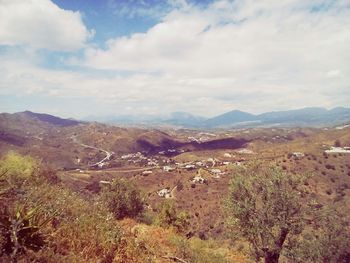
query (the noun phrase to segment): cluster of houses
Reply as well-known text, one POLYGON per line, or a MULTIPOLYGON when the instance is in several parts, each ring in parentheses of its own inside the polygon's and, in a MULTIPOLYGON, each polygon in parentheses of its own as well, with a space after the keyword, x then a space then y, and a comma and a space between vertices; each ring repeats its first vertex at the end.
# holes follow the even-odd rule
POLYGON ((207 160, 195 161, 191 162, 179 163, 175 162, 174 165, 175 166, 171 166, 167 165, 163 167, 163 171, 170 172, 176 169, 181 169, 192 170, 202 168, 210 168, 218 166, 227 165, 231 163, 232 162, 224 161, 219 161, 218 159, 212 158, 208 158, 207 160))
POLYGON ((121 159, 130 163, 137 164, 141 164, 147 166, 155 167, 159 165, 159 161, 158 158, 152 157, 148 157, 141 153, 142 152, 138 152, 136 153, 132 153, 123 155, 120 157, 121 159))
POLYGON ((213 139, 213 137, 217 137, 217 135, 212 133, 205 132, 201 132, 195 135, 189 136, 186 138, 190 141, 200 143, 208 141, 213 139))
POLYGON ((325 153, 350 153, 350 147, 330 147, 330 149, 326 150, 325 149, 325 153))

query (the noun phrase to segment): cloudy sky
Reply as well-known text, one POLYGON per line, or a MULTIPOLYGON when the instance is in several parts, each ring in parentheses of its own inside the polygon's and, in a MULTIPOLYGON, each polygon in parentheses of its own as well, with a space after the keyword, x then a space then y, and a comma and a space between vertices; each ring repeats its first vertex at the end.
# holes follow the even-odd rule
POLYGON ((0 112, 12 112, 26 110, 55 114, 66 117, 83 117, 91 115, 165 114, 176 111, 185 111, 205 116, 211 116, 235 109, 257 113, 313 106, 327 107, 350 106, 350 0, 242 0, 228 1, 162 0, 0 0, 0 112))

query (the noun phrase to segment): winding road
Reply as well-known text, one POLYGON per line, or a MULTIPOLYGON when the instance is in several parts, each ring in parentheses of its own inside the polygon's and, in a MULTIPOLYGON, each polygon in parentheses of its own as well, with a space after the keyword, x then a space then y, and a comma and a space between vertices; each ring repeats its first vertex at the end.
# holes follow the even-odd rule
POLYGON ((106 155, 103 159, 93 164, 89 165, 91 167, 97 166, 103 163, 108 160, 109 160, 113 153, 100 148, 98 148, 94 146, 88 145, 83 143, 78 140, 76 135, 71 136, 71 138, 73 141, 75 143, 83 147, 92 149, 100 151, 105 153, 106 155))

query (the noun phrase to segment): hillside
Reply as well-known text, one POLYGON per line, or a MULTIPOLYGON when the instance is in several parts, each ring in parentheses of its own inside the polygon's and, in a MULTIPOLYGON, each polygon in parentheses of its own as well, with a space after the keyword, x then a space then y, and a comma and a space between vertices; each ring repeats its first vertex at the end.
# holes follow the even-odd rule
POLYGON ((248 141, 239 138, 223 139, 213 140, 201 143, 190 141, 186 138, 182 138, 173 133, 171 135, 164 131, 154 129, 126 128, 122 128, 104 124, 73 121, 45 114, 40 114, 23 112, 21 113, 8 114, 6 113, 0 114, 0 145, 2 146, 0 152, 3 154, 10 150, 14 150, 23 153, 27 153, 42 159, 57 168, 70 169, 81 167, 97 162, 104 155, 103 151, 109 152, 116 156, 124 154, 140 152, 150 155, 153 155, 159 152, 165 152, 165 155, 176 155, 185 151, 190 151, 221 148, 224 146, 230 149, 239 148, 248 141))
MULTIPOLYGON (((114 201, 127 200, 136 193, 141 193, 145 201, 146 212, 143 217, 125 221, 115 220, 113 224, 122 230, 123 240, 117 251, 106 245, 91 245, 91 254, 95 260, 99 257, 97 250, 105 246, 114 251, 115 262, 123 262, 120 257, 129 258, 129 262, 143 262, 147 256, 159 262, 167 263, 172 261, 163 257, 168 255, 191 260, 200 263, 204 262, 203 255, 208 259, 207 263, 220 262, 249 262, 253 261, 248 245, 239 239, 235 245, 230 244, 223 203, 228 194, 230 182, 244 169, 248 169, 254 163, 258 163, 265 167, 274 166, 290 176, 301 174, 313 175, 302 186, 305 191, 304 201, 313 199, 319 208, 330 206, 343 214, 350 210, 350 151, 346 149, 350 144, 350 127, 346 125, 326 128, 267 128, 221 129, 213 132, 185 129, 159 129, 123 128, 97 123, 80 122, 72 125, 62 125, 65 121, 56 122, 54 116, 42 119, 35 114, 0 114, 0 153, 2 158, 23 158, 7 152, 12 151, 38 158, 43 167, 39 169, 50 185, 34 179, 30 185, 35 189, 40 188, 54 195, 71 196, 75 200, 79 200, 80 204, 71 203, 74 207, 69 206, 70 212, 63 217, 70 218, 71 213, 85 222, 88 227, 105 223, 97 218, 106 214, 105 207, 100 207, 102 197, 110 192, 105 190, 117 179, 135 185, 138 190, 114 201), (186 230, 180 233, 168 228, 170 223, 159 225, 159 218, 169 204, 167 215, 177 211, 179 218, 169 219, 174 228, 181 228, 186 222, 186 230), (141 239, 145 248, 139 253, 135 252, 135 245, 141 239), (93 207, 93 222, 86 220, 88 207, 93 207), (161 246, 165 253, 156 250, 153 246, 161 246), (183 252, 181 244, 185 244, 187 253, 183 252), (222 251, 219 244, 225 244, 222 251), (326 152, 332 149, 339 152, 326 152), (77 210, 81 205, 84 210, 77 210)), ((63 248, 64 238, 59 233, 56 241, 63 251, 60 257, 68 253, 69 257, 73 257, 77 251, 68 245, 68 251, 63 248)), ((105 236, 111 227, 109 223, 101 228, 105 236)), ((66 223, 62 226, 71 229, 73 225, 66 223)), ((83 232, 84 239, 91 234, 83 232)), ((35 194, 41 194, 34 191, 34 200, 38 200, 35 194)), ((53 199, 42 192, 43 197, 53 199)), ((58 206, 50 201, 47 205, 58 206)), ((233 115, 243 115, 235 111, 233 115)), ((134 189, 129 186, 121 189, 134 189)), ((132 199, 134 207, 137 200, 132 199)), ((80 241, 72 237, 75 243, 80 241)), ((118 207, 115 202, 111 207, 118 207)), ((46 231, 53 231, 51 227, 46 231)), ((57 245, 49 243, 53 247, 57 245)))

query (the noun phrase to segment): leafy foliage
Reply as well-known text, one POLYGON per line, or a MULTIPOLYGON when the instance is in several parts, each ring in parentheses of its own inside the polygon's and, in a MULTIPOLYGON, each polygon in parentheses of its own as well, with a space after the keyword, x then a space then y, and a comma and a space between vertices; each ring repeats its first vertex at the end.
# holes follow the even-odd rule
POLYGON ((304 189, 301 187, 308 176, 289 175, 275 167, 271 167, 265 168, 258 164, 252 164, 247 168, 242 168, 238 173, 234 175, 230 183, 229 193, 225 205, 229 225, 233 231, 246 239, 252 245, 256 260, 263 256, 266 262, 277 262, 288 237, 300 234, 305 225, 305 216, 310 209, 307 205, 304 189))
POLYGON ((144 201, 139 189, 135 185, 128 181, 121 179, 115 179, 112 183, 105 188, 102 194, 102 199, 106 204, 108 208, 114 215, 116 219, 122 219, 126 217, 135 218, 139 216, 143 213, 144 209, 144 201))
POLYGON ((35 162, 37 166, 31 164, 33 159, 11 153, 11 157, 6 157, 0 161, 0 170, 5 171, 0 179, 1 196, 0 217, 0 229, 1 233, 0 246, 0 262, 18 261, 23 262, 97 262, 101 260, 112 261, 119 241, 122 234, 118 225, 111 214, 97 200, 85 200, 80 195, 53 183, 50 179, 45 176, 41 177, 39 163, 35 162))
POLYGON ((0 174, 6 173, 5 175, 7 180, 12 184, 20 180, 25 180, 29 179, 34 176, 39 168, 39 164, 36 160, 29 156, 23 156, 18 154, 14 152, 9 152, 4 158, 0 160, 0 174))
POLYGON ((11 256, 11 259, 15 259, 18 254, 24 253, 26 249, 30 249, 34 251, 37 251, 43 247, 45 243, 45 239, 43 234, 39 231, 43 228, 42 227, 51 221, 53 217, 49 217, 45 218, 42 212, 39 207, 31 209, 27 209, 24 207, 17 207, 12 215, 5 209, 0 215, 0 230, 5 241, 2 248, 4 250, 1 252, 11 256))
POLYGON ((64 185, 53 171, 44 167, 37 161, 29 157, 13 153, 0 160, 0 262, 102 262, 106 263, 117 262, 131 263, 140 262, 164 262, 166 257, 177 257, 184 256, 185 261, 193 263, 208 262, 247 262, 242 254, 236 254, 228 247, 224 247, 221 243, 202 241, 194 237, 188 239, 182 235, 189 224, 189 218, 188 214, 176 211, 174 203, 163 204, 157 220, 162 227, 154 225, 145 225, 129 218, 119 220, 115 218, 133 217, 138 219, 143 213, 143 197, 139 190, 130 182, 122 180, 117 180, 103 190, 101 196, 86 195, 72 191, 64 185), (125 224, 124 221, 131 222, 132 226, 125 224))
POLYGON ((312 228, 307 229, 300 238, 293 240, 291 249, 287 251, 286 256, 295 262, 313 262, 342 263, 350 262, 350 237, 349 220, 348 215, 343 215, 333 209, 326 207, 321 212, 315 221, 312 228))
POLYGON ((156 224, 163 227, 173 227, 179 232, 185 232, 188 228, 190 224, 189 217, 188 213, 184 212, 183 211, 178 213, 174 203, 172 200, 165 200, 165 201, 161 203, 158 214, 157 213, 156 220, 156 224))

